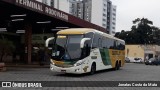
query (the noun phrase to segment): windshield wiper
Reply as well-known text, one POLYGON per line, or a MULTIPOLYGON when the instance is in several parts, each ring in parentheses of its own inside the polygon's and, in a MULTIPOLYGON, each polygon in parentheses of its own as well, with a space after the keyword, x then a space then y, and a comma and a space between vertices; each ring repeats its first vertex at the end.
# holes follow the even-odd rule
MULTIPOLYGON (((67 48, 68 45, 67 45, 68 44, 68 42, 66 42, 66 45, 64 45, 65 52, 64 55, 61 58, 64 58, 64 59, 66 58, 68 58, 66 59, 67 60, 67 59, 71 59, 71 57, 70 55, 67 48), (67 57, 65 55, 69 55, 67 57), (65 57, 65 58, 64 57, 65 57)), ((68 40, 68 39, 67 39, 68 40)))
POLYGON ((65 54, 63 55, 68 55, 69 57, 70 60, 71 58, 71 57, 68 51, 67 46, 66 44, 65 49, 65 54))

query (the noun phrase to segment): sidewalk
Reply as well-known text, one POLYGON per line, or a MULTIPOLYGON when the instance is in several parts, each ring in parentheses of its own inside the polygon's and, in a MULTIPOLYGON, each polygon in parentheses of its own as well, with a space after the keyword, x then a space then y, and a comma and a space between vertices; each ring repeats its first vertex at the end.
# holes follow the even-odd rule
POLYGON ((16 67, 29 68, 49 68, 50 67, 49 63, 48 65, 44 65, 34 64, 7 64, 4 66, 9 67, 16 67))

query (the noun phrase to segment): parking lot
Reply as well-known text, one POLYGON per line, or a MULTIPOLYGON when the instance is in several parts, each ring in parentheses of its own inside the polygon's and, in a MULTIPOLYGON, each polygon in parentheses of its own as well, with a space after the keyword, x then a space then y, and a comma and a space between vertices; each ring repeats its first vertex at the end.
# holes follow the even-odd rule
MULTIPOLYGON (((89 75, 87 74, 81 75, 65 74, 52 72, 48 69, 50 68, 20 68, 10 67, 6 69, 9 69, 5 72, 0 72, 0 81, 160 81, 160 66, 152 66, 143 64, 131 63, 126 63, 126 65, 119 70, 118 71, 110 70, 100 71, 98 72, 94 75, 89 75)), ((62 87, 57 88, 57 87, 50 88, 44 87, 46 88, 34 88, 37 90, 64 90, 62 89, 69 90, 98 90, 103 90, 108 88, 108 90, 120 90, 115 88, 120 88, 118 87, 69 87, 62 88, 62 87)), ((139 88, 146 90, 158 90, 157 88, 153 87, 142 87, 138 87, 139 88)), ((124 90, 128 90, 128 88, 132 89, 137 87, 123 87, 122 87, 119 89, 124 90)), ((11 90, 8 88, 1 88, 0 90, 11 90)), ((29 88, 25 88, 22 90, 30 90, 29 88)), ((17 89, 21 90, 23 88, 19 88, 17 89)), ((16 88, 15 90, 17 90, 16 88)), ((32 88, 31 90, 33 90, 32 88)))

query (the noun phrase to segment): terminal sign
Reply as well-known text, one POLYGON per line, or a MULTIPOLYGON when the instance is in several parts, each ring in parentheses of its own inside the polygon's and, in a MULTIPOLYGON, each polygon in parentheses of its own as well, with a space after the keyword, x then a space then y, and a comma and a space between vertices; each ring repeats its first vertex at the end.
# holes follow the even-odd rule
POLYGON ((47 14, 51 16, 57 17, 64 20, 68 21, 68 15, 62 12, 57 10, 50 7, 37 2, 32 0, 16 0, 16 4, 22 5, 29 8, 40 11, 41 12, 47 14))

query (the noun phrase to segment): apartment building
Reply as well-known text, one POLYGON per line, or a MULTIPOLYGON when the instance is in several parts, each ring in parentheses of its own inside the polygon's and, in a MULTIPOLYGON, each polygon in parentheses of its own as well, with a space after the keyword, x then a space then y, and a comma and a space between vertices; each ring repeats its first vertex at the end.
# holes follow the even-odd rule
POLYGON ((112 5, 112 2, 109 0, 98 0, 100 1, 94 0, 70 0, 70 9, 69 13, 80 18, 95 24, 100 26, 104 28, 106 28, 106 30, 108 30, 111 35, 114 35, 115 34, 116 26, 116 6, 112 5))
POLYGON ((59 10, 63 11, 67 13, 69 13, 69 0, 36 0, 38 1, 50 6, 51 6, 59 10))
POLYGON ((112 5, 112 2, 109 0, 97 0, 99 1, 95 0, 37 0, 39 1, 55 8, 65 12, 68 13, 92 23, 102 27, 106 29, 109 34, 114 35, 116 30, 116 6, 112 5))

